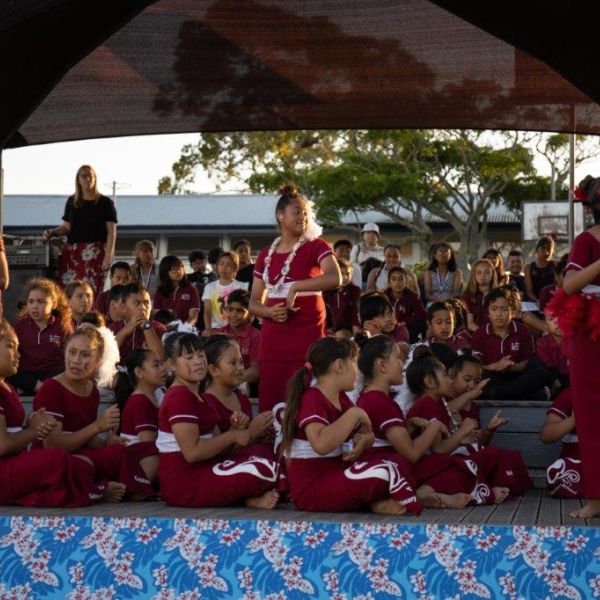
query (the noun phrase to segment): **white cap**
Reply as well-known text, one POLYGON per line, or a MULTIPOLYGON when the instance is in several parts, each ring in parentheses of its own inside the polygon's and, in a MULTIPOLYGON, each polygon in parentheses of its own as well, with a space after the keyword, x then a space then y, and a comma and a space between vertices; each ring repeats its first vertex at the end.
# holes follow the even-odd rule
POLYGON ((375 223, 366 223, 363 227, 361 231, 361 233, 368 232, 375 232, 379 237, 380 233, 379 228, 377 224, 375 223))

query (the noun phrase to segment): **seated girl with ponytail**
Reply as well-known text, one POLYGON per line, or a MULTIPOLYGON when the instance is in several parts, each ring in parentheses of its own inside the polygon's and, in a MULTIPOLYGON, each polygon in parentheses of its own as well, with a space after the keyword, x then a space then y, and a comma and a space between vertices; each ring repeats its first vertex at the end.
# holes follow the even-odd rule
POLYGON ((162 496, 167 504, 176 506, 199 507, 221 507, 243 502, 251 508, 274 509, 279 497, 275 490, 277 477, 275 462, 262 456, 234 454, 236 450, 250 445, 252 437, 248 427, 240 428, 238 423, 232 421, 228 431, 220 431, 221 417, 212 403, 205 400, 199 393, 199 386, 206 376, 207 368, 204 341, 193 333, 172 333, 166 340, 165 349, 169 368, 174 371, 175 379, 165 395, 159 410, 159 432, 156 444, 160 453, 159 477, 162 496))
POLYGON ((247 396, 239 391, 238 387, 243 383, 244 375, 244 365, 240 349, 236 341, 232 337, 222 334, 214 334, 202 339, 203 347, 207 364, 207 373, 205 381, 205 390, 202 394, 202 398, 213 405, 220 417, 219 426, 220 431, 224 432, 233 427, 240 429, 248 428, 251 436, 252 446, 249 447, 250 451, 274 459, 272 444, 274 432, 273 425, 273 411, 262 412, 253 418, 251 405, 247 396), (256 442, 269 444, 269 446, 256 446, 256 442))
MULTIPOLYGON (((390 394, 390 386, 402 384, 403 378, 403 363, 399 346, 386 336, 377 336, 369 339, 359 338, 358 343, 362 346, 359 355, 358 365, 365 378, 366 383, 357 405, 365 411, 371 420, 375 437, 374 447, 368 452, 368 456, 377 456, 382 453, 388 454, 394 451, 405 460, 400 465, 403 474, 410 474, 409 479, 418 483, 416 490, 417 497, 424 506, 439 508, 463 508, 472 500, 467 493, 446 494, 437 491, 424 481, 418 481, 420 466, 429 460, 428 452, 440 433, 447 438, 449 434, 446 426, 439 420, 426 421, 415 417, 410 424, 405 423, 404 413, 390 394), (417 434, 415 438, 411 439, 412 434, 417 434)), ((446 457, 447 469, 455 468, 452 457, 446 457)))
POLYGON ((284 417, 282 447, 289 490, 292 500, 299 510, 341 512, 369 507, 375 513, 399 515, 408 512, 420 513, 421 506, 411 485, 402 472, 402 466, 406 471, 406 462, 393 453, 382 453, 374 457, 364 456, 374 440, 369 418, 363 409, 352 404, 345 393, 354 388, 357 374, 356 362, 357 348, 352 341, 327 337, 316 341, 309 347, 306 364, 294 374, 289 386, 287 405, 284 417), (310 386, 312 376, 316 377, 316 385, 310 386), (350 443, 351 447, 345 448, 345 443, 350 443))
MULTIPOLYGON (((482 379, 483 368, 480 359, 468 349, 460 351, 450 370, 450 397, 448 405, 452 414, 458 414, 460 420, 468 418, 475 420, 478 424, 476 443, 466 447, 470 455, 486 448, 490 448, 489 443, 497 428, 507 423, 508 419, 501 417, 499 411, 492 417, 485 428, 481 428, 479 407, 476 400, 481 394, 488 380, 482 379)), ((509 449, 493 448, 499 452, 499 463, 493 474, 493 485, 504 486, 508 488, 512 497, 520 496, 533 486, 520 453, 509 449)))
POLYGON ((450 455, 457 459, 454 463, 459 469, 448 469, 446 460, 439 458, 424 465, 418 476, 419 481, 425 481, 435 490, 449 494, 456 493, 468 493, 476 504, 502 503, 509 495, 508 487, 496 483, 494 476, 499 460, 499 451, 491 447, 471 454, 464 448, 477 442, 478 422, 468 416, 459 423, 451 413, 446 400, 451 394, 450 380, 443 364, 433 356, 428 348, 424 346, 416 349, 406 374, 407 382, 411 391, 419 397, 409 411, 407 416, 409 420, 418 417, 428 421, 437 420, 443 423, 450 432, 450 436, 444 439, 440 432, 431 447, 434 455, 450 455))
POLYGON ((0 504, 43 507, 83 507, 97 501, 119 501, 126 488, 118 482, 94 482, 95 474, 92 464, 82 457, 73 455, 59 448, 40 449, 28 452, 27 447, 35 440, 44 440, 58 427, 58 421, 43 409, 36 410, 25 419, 25 410, 15 390, 6 382, 6 378, 14 375, 18 367, 19 357, 17 336, 11 326, 0 318, 0 504))

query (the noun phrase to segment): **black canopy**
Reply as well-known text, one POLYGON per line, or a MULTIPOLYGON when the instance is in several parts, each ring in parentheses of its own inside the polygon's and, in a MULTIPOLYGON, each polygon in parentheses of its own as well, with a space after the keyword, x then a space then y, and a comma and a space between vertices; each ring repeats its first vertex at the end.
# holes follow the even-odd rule
MULTIPOLYGON (((591 65, 594 57, 594 33, 585 32, 563 3, 489 1, 484 3, 414 0, 105 0, 6 0, 0 3, 0 73, 1 79, 0 148, 96 137, 199 131, 341 128, 481 128, 600 132, 600 88, 591 65)), ((576 4, 579 16, 588 3, 576 4)))

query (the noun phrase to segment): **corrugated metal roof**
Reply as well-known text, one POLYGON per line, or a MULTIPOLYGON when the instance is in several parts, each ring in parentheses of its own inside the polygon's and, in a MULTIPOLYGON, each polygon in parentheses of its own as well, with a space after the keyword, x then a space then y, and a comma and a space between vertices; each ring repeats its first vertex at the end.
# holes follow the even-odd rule
MULTIPOLYGON (((214 195, 118 196, 117 203, 119 226, 126 227, 168 228, 173 227, 226 227, 230 226, 271 227, 275 225, 274 210, 277 199, 275 195, 248 194, 244 195, 214 195)), ((58 195, 6 195, 4 206, 4 227, 43 227, 54 226, 60 221, 66 198, 58 195)), ((520 218, 501 204, 491 208, 488 213, 488 223, 511 224, 520 222, 520 218)), ((360 223, 375 222, 382 224, 393 223, 392 219, 374 211, 367 211, 358 215, 360 223)), ((432 214, 425 219, 432 224, 442 224, 444 220, 432 214)), ((349 214, 342 220, 348 224, 356 224, 356 215, 349 214)), ((408 211, 402 216, 409 217, 408 211)))

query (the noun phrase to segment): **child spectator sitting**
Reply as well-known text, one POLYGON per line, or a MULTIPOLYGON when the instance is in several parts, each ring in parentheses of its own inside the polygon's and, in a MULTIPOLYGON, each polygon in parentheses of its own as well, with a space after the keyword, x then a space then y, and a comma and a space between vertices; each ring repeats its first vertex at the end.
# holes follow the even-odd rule
POLYGON ((487 296, 486 301, 490 322, 476 330, 472 338, 472 349, 480 355, 485 371, 485 376, 490 379, 482 396, 489 399, 517 399, 550 400, 549 376, 547 371, 539 359, 535 358, 532 336, 526 326, 514 320, 517 309, 518 300, 516 291, 506 287, 493 289, 487 296))
POLYGON ((183 322, 195 323, 200 309, 200 299, 196 289, 187 279, 184 269, 184 265, 178 257, 171 255, 163 257, 159 265, 159 285, 154 296, 153 309, 157 310, 167 308, 175 311, 179 319, 183 322))
POLYGON ((336 240, 333 246, 334 253, 337 259, 341 258, 346 260, 351 264, 352 271, 351 282, 362 290, 362 270, 359 264, 351 262, 350 258, 353 245, 351 241, 346 239, 336 240))
POLYGON ((25 395, 33 395, 42 385, 43 381, 60 373, 64 368, 63 344, 72 331, 72 322, 70 306, 61 288, 51 280, 43 278, 33 278, 26 283, 23 295, 25 302, 24 308, 18 313, 14 328, 19 341, 20 362, 18 372, 11 380, 12 385, 22 390, 25 395))
POLYGON ((244 367, 242 382, 253 383, 258 380, 259 372, 259 360, 260 332, 251 325, 253 317, 249 310, 250 295, 245 289, 238 289, 231 292, 226 301, 225 311, 228 321, 227 325, 216 330, 216 333, 226 334, 236 341, 240 349, 244 367))
MULTIPOLYGON (((205 286, 209 283, 217 280, 217 276, 213 271, 207 270, 207 259, 205 253, 201 250, 195 250, 190 253, 188 258, 193 271, 192 273, 187 275, 188 282, 192 284, 196 287, 200 299, 202 298, 205 286)), ((205 330, 203 302, 204 301, 200 300, 200 311, 196 323, 196 327, 199 332, 205 330)))
POLYGON ((526 293, 525 282, 525 277, 523 273, 524 261, 522 250, 514 249, 509 251, 507 264, 509 277, 509 285, 512 285, 519 293, 522 301, 525 297, 526 293))
POLYGON ((161 338, 166 331, 164 325, 150 319, 151 311, 151 303, 149 291, 135 281, 124 288, 123 295, 123 307, 124 319, 110 324, 109 328, 115 335, 121 356, 120 364, 124 365, 131 350, 137 348, 147 348, 151 350, 162 359, 164 354, 161 338))
POLYGON ((396 342, 402 342, 407 343, 409 338, 407 328, 397 324, 392 307, 386 296, 379 292, 374 292, 361 296, 359 304, 359 316, 363 329, 372 336, 381 334, 388 335, 393 338, 396 342))
POLYGON ((545 334, 537 339, 536 344, 536 355, 550 372, 553 390, 557 390, 564 389, 569 387, 569 373, 568 360, 562 334, 558 326, 557 320, 548 313, 545 313, 545 319, 547 330, 545 334))
POLYGON ((484 258, 476 261, 472 267, 465 293, 463 295, 463 300, 467 310, 467 326, 470 331, 475 331, 479 327, 489 322, 485 301, 488 293, 493 289, 498 287, 498 283, 497 274, 493 264, 490 260, 484 258))
POLYGON ((236 289, 242 289, 247 290, 249 284, 235 280, 238 266, 238 256, 233 252, 223 252, 217 261, 216 268, 218 276, 217 280, 207 284, 204 290, 202 298, 204 305, 204 321, 206 325, 206 334, 212 334, 213 330, 226 326, 227 322, 223 314, 227 301, 228 296, 236 289))
POLYGON ((72 326, 73 330, 77 328, 81 321, 84 315, 90 311, 94 300, 94 294, 92 286, 83 280, 75 280, 68 284, 64 289, 65 294, 68 300, 71 309, 72 317, 72 326))
MULTIPOLYGON (((119 261, 112 264, 110 268, 110 288, 111 288, 117 285, 128 285, 132 280, 132 273, 130 265, 124 261, 119 261)), ((96 310, 103 315, 108 314, 108 296, 109 290, 104 290, 99 293, 96 298, 94 303, 93 310, 96 310)))
POLYGON ((427 308, 427 322, 431 336, 427 340, 428 343, 444 344, 456 351, 463 348, 470 348, 470 338, 463 332, 454 335, 455 325, 455 313, 452 305, 448 302, 434 302, 427 308))
POLYGON ((331 330, 334 332, 340 329, 345 329, 357 332, 360 328, 358 316, 358 303, 361 293, 361 289, 352 283, 351 279, 352 275, 352 266, 350 262, 343 258, 337 258, 342 278, 341 286, 336 289, 324 291, 323 296, 324 301, 331 314, 332 324, 331 330))
POLYGON ((149 240, 140 240, 136 245, 134 251, 135 260, 131 270, 132 276, 132 281, 136 281, 143 285, 149 292, 152 297, 156 291, 158 284, 158 269, 155 262, 156 254, 156 249, 154 243, 149 240))
POLYGON ((539 311, 544 312, 547 304, 549 303, 557 289, 562 288, 564 278, 564 274, 568 261, 568 253, 565 253, 560 259, 555 268, 554 283, 546 286, 542 288, 539 294, 539 311))
POLYGON ((102 315, 106 322, 107 326, 114 322, 120 321, 125 318, 124 311, 124 302, 123 295, 127 287, 126 285, 115 285, 108 291, 107 300, 107 313, 102 315))
POLYGON ((410 343, 414 343, 426 336, 426 314, 422 304, 419 298, 412 290, 408 288, 408 271, 402 267, 393 267, 389 270, 388 277, 388 287, 385 289, 384 294, 390 302, 393 308, 395 318, 400 326, 406 326, 409 332, 410 343))
POLYGON ((443 242, 435 245, 430 263, 424 274, 423 278, 425 294, 425 298, 428 303, 444 301, 452 297, 460 295, 462 288, 462 272, 458 269, 456 259, 453 248, 448 244, 443 242))
POLYGON ((248 290, 251 291, 253 279, 254 265, 252 262, 251 249, 251 245, 249 241, 245 239, 237 240, 233 247, 233 251, 238 257, 239 264, 235 279, 248 284, 248 290))

